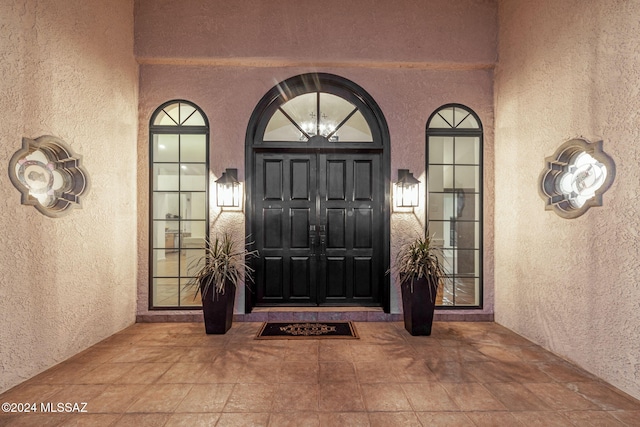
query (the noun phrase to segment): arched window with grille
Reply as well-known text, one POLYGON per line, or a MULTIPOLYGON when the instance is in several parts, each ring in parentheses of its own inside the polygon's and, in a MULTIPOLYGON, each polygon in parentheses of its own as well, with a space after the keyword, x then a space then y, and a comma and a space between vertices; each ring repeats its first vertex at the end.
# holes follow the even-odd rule
POLYGON ((209 141, 209 128, 207 118, 198 106, 186 100, 172 100, 157 108, 150 119, 150 269, 149 309, 194 308, 200 307, 199 299, 194 299, 192 291, 186 292, 185 286, 193 275, 197 260, 202 258, 208 233, 209 141))
POLYGON ((439 305, 443 307, 456 308, 482 308, 482 246, 483 179, 482 154, 483 136, 482 125, 477 115, 468 107, 457 104, 449 104, 441 107, 432 114, 427 123, 426 135, 427 203, 428 233, 433 236, 435 244, 442 246, 448 279, 445 284, 439 305))

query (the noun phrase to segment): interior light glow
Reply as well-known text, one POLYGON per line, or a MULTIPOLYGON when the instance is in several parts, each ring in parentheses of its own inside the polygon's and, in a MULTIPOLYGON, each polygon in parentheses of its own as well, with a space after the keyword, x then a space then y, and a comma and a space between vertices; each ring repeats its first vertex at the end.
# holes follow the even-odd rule
POLYGON ((237 178, 237 169, 231 169, 227 168, 220 178, 216 180, 217 192, 217 206, 222 207, 239 207, 240 205, 241 193, 240 184, 237 178))
POLYGON ((416 179, 410 171, 406 169, 398 169, 398 180, 395 184, 395 197, 396 207, 415 207, 419 206, 419 185, 420 181, 416 179))
POLYGON ((594 197, 596 192, 603 184, 607 175, 607 167, 585 152, 581 152, 576 157, 573 163, 568 165, 567 169, 559 178, 557 182, 558 190, 567 195, 569 201, 574 207, 579 208, 583 206, 586 201, 594 197))

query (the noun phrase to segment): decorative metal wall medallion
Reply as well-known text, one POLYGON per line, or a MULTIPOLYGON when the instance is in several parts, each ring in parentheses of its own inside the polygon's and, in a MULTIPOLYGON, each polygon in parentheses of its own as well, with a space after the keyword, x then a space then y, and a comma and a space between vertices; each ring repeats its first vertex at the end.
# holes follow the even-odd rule
POLYGON ((592 206, 602 206, 602 196, 612 184, 615 176, 615 165, 613 161, 602 149, 602 141, 591 143, 584 139, 573 139, 564 143, 552 156, 545 159, 546 167, 543 171, 540 178, 540 195, 546 201, 545 210, 552 210, 562 218, 575 218, 581 216, 592 206))
POLYGON ((34 140, 23 137, 22 148, 12 155, 9 165, 9 176, 13 184, 22 194, 21 204, 32 205, 41 213, 50 217, 60 217, 70 212, 70 208, 81 207, 81 197, 88 192, 88 177, 81 165, 81 156, 76 154, 60 139, 53 136, 42 136, 34 140))

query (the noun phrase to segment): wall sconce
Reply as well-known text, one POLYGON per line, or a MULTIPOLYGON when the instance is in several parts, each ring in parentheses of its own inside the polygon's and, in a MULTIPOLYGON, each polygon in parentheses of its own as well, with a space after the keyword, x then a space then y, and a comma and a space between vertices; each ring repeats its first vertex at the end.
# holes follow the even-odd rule
POLYGON ((405 208, 411 208, 419 206, 419 187, 420 181, 416 179, 408 169, 398 169, 398 180, 395 184, 395 203, 396 207, 405 208))
POLYGON ((552 210, 561 217, 569 219, 576 218, 584 214, 589 208, 603 205, 603 194, 611 185, 615 176, 615 165, 612 159, 603 150, 601 140, 593 143, 581 138, 577 138, 568 141, 561 145, 552 156, 545 158, 545 168, 541 174, 539 190, 540 195, 545 201, 545 210, 552 210))
POLYGON ((89 183, 88 175, 81 164, 81 156, 74 153, 64 141, 54 136, 45 135, 33 140, 26 137, 22 139, 22 148, 12 155, 9 165, 9 177, 12 183, 22 194, 21 203, 25 205, 32 205, 41 213, 49 217, 60 217, 69 213, 72 208, 81 208, 83 199, 88 191, 89 183))
POLYGON ((240 197, 241 199, 240 183, 237 178, 237 169, 233 168, 234 169, 227 168, 226 170, 219 179, 215 181, 217 190, 217 207, 240 207, 240 197))

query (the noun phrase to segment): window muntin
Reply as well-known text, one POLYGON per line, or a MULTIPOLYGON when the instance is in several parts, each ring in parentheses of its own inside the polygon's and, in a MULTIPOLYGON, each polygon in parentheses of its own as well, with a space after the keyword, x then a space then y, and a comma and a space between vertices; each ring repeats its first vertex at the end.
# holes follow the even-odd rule
POLYGON ((427 210, 429 232, 443 249, 448 280, 445 285, 439 306, 452 307, 480 307, 482 303, 482 128, 476 114, 462 105, 447 105, 436 111, 431 117, 427 126, 427 175, 428 179, 427 210))
POLYGON ((176 102, 165 106, 161 110, 156 113, 152 123, 155 126, 207 126, 203 114, 193 105, 186 102, 176 102))
POLYGON ((428 126, 429 129, 480 129, 479 122, 471 111, 462 106, 449 106, 438 110, 432 117, 428 126))
POLYGON ((323 92, 309 92, 295 97, 280 105, 267 124, 262 141, 268 142, 308 142, 313 136, 320 135, 326 138, 331 142, 373 142, 373 135, 368 123, 360 110, 354 104, 339 96, 323 92))
POLYGON ((150 129, 151 157, 151 216, 150 239, 151 243, 150 266, 150 308, 182 308, 199 307, 201 303, 193 298, 193 292, 185 292, 185 287, 193 275, 196 261, 204 255, 205 239, 208 232, 208 127, 206 118, 198 107, 186 101, 172 101, 157 109, 152 117, 150 129))

